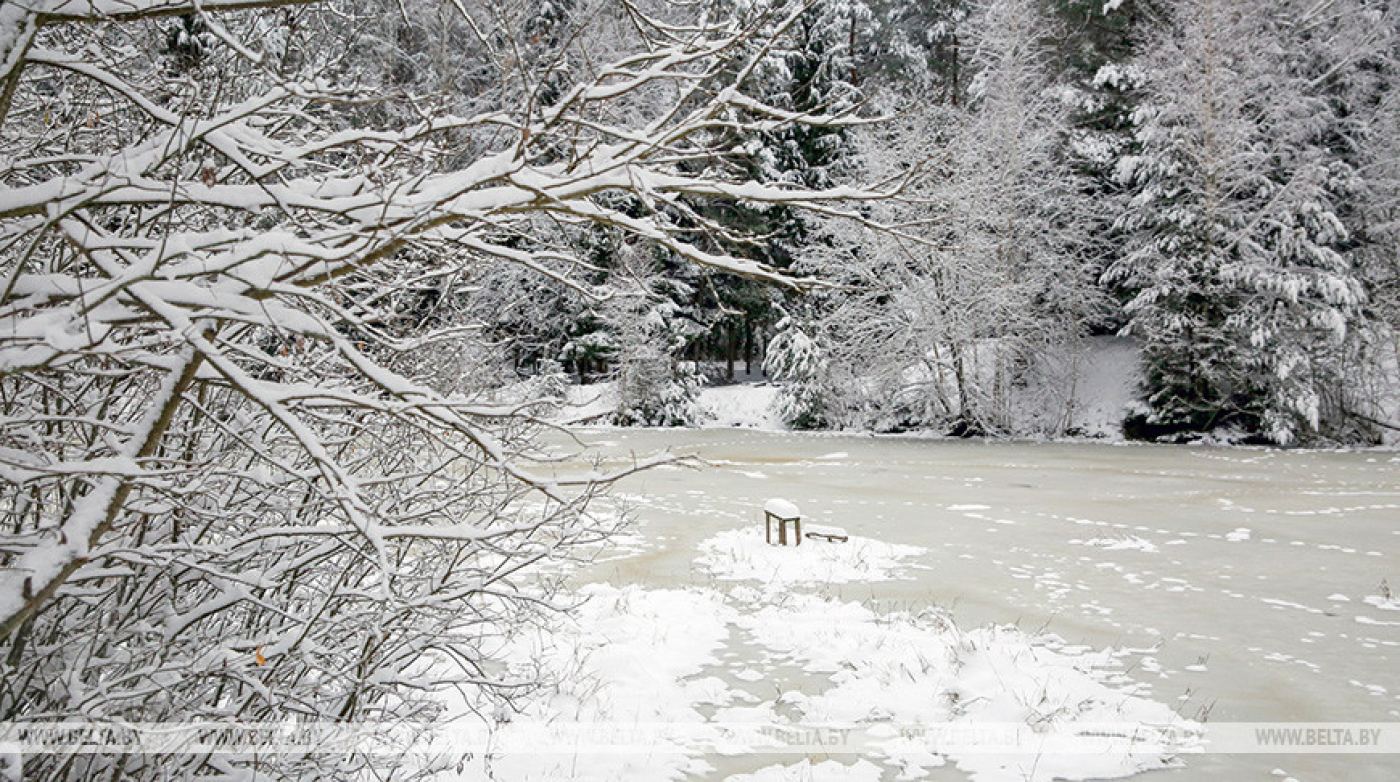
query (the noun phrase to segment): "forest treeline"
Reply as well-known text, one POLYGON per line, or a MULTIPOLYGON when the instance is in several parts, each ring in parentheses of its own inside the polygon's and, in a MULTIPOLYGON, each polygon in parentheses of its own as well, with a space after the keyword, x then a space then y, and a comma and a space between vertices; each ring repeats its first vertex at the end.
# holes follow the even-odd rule
MULTIPOLYGON (((664 425, 691 422, 700 366, 722 379, 762 367, 783 383, 783 416, 792 427, 1053 435, 1071 432, 1086 337, 1120 333, 1134 337, 1142 352, 1138 403, 1124 413, 1124 433, 1144 439, 1178 439, 1215 431, 1245 441, 1370 443, 1396 427, 1397 191, 1396 11, 1391 3, 1368 0, 1087 0, 993 1, 814 0, 745 80, 752 92, 795 111, 883 120, 839 128, 807 126, 743 132, 723 164, 757 181, 810 186, 902 181, 907 198, 863 206, 875 228, 773 205, 688 201, 683 218, 709 246, 830 285, 801 293, 687 264, 650 244, 622 242, 604 229, 583 238, 599 279, 625 280, 637 296, 592 303, 558 286, 535 287, 484 319, 483 345, 505 346, 511 368, 525 375, 566 373, 583 382, 614 378, 621 388, 620 422, 664 425)), ((561 31, 590 12, 588 2, 547 4, 561 31)), ((741 1, 720 6, 756 15, 774 4, 741 1)), ((483 383, 502 376, 486 350, 483 383)), ((512 280, 484 283, 520 294, 512 280)))

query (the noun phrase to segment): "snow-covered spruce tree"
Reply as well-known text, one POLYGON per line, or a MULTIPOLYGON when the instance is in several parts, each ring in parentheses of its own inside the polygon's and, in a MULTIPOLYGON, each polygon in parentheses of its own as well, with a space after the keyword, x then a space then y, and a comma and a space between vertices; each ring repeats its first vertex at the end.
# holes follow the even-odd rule
MULTIPOLYGON (((837 114, 851 111, 861 98, 857 62, 860 47, 868 37, 872 21, 871 11, 862 0, 807 0, 805 7, 783 36, 776 38, 777 45, 765 62, 767 67, 759 73, 763 92, 774 103, 793 111, 837 114)), ((841 127, 795 126, 760 134, 754 153, 755 179, 817 187, 830 186, 845 147, 846 133, 841 127)), ((805 4, 785 1, 772 3, 776 9, 805 4)))
POLYGON ((686 315, 684 304, 693 297, 693 289, 681 275, 671 277, 660 274, 661 263, 652 257, 652 247, 633 242, 623 244, 614 255, 619 268, 614 271, 620 282, 628 279, 633 287, 600 304, 601 318, 610 348, 606 357, 611 365, 610 378, 615 382, 618 401, 613 423, 629 426, 682 426, 697 423, 699 412, 696 402, 703 380, 695 363, 679 358, 686 346, 699 335, 700 325, 686 315))
POLYGON ((886 97, 898 96, 900 102, 958 105, 965 89, 966 67, 963 34, 970 4, 967 0, 869 0, 872 17, 868 51, 861 52, 856 64, 861 86, 869 96, 884 92, 886 97))
POLYGON ((1392 248, 1400 243, 1400 91, 1394 88, 1400 76, 1400 9, 1391 4, 1377 4, 1378 8, 1370 15, 1361 20, 1368 28, 1377 31, 1371 54, 1372 66, 1371 72, 1375 80, 1371 90, 1375 97, 1375 109, 1368 116, 1363 135, 1363 150, 1369 189, 1366 200, 1376 212, 1368 221, 1374 230, 1385 235, 1392 248))
MULTIPOLYGON (((697 246, 692 229, 671 219, 673 201, 687 196, 807 205, 877 195, 852 189, 822 193, 737 182, 705 167, 739 114, 765 124, 830 121, 765 107, 734 90, 695 87, 752 34, 740 25, 666 20, 625 2, 616 27, 647 31, 629 56, 572 71, 549 65, 562 81, 552 101, 511 53, 473 3, 449 4, 429 48, 411 34, 380 40, 393 25, 358 23, 411 6, 357 0, 323 11, 287 0, 38 0, 0 5, 0 360, 0 671, 0 718, 144 722, 429 721, 439 712, 438 688, 508 695, 523 683, 501 680, 489 661, 522 613, 548 596, 528 577, 531 565, 607 534, 612 523, 586 510, 599 482, 555 479, 532 471, 529 421, 515 405, 491 405, 437 390, 412 354, 457 336, 457 307, 413 330, 404 323, 429 284, 484 263, 514 264, 591 293, 572 247, 534 229, 543 221, 567 227, 603 225, 699 264, 782 283, 791 281, 760 264, 697 246), (480 91, 419 91, 434 60, 477 62, 480 91), (633 196, 643 209, 624 214, 602 196, 633 196)), ((27 757, 27 772, 38 778, 152 778, 248 774, 285 778, 372 773, 369 755, 89 755, 27 757)), ((740 81, 756 66, 751 58, 733 69, 740 81)))
POLYGON ((636 324, 640 333, 619 348, 615 355, 612 375, 617 385, 618 405, 613 422, 625 426, 654 426, 667 427, 693 425, 699 421, 699 410, 695 404, 704 381, 694 361, 682 361, 666 349, 670 345, 663 335, 668 327, 663 309, 650 307, 636 324))
POLYGON ((780 420, 793 429, 819 429, 831 426, 834 418, 831 409, 834 403, 825 351, 790 315, 778 323, 775 335, 768 345, 763 366, 765 374, 783 384, 774 403, 780 420))
MULTIPOLYGON (((1363 201, 1368 241, 1365 251, 1368 278, 1372 285, 1374 311, 1379 321, 1391 329, 1400 331, 1400 91, 1392 90, 1385 95, 1367 131, 1363 162, 1367 174, 1363 201)), ((1392 78, 1400 79, 1400 59, 1387 68, 1392 78)))
POLYGON ((1169 20, 1138 64, 1146 77, 1147 100, 1137 113, 1137 139, 1142 151, 1120 162, 1119 176, 1135 190, 1117 224, 1126 240, 1126 254, 1109 269, 1108 279, 1131 293, 1129 330, 1143 341, 1145 367, 1144 412, 1128 421, 1131 432, 1149 436, 1232 427, 1284 444, 1324 432, 1338 420, 1328 391, 1348 385, 1344 343, 1356 335, 1365 291, 1348 255, 1349 235, 1340 207, 1356 178, 1348 152, 1348 129, 1329 90, 1329 75, 1357 66, 1347 58, 1320 63, 1314 40, 1336 34, 1330 20, 1353 9, 1351 3, 1256 2, 1248 0, 1182 0, 1171 4, 1169 20))
POLYGON ((1356 158, 1360 184, 1352 196, 1347 221, 1353 225, 1354 256, 1368 289, 1367 320, 1361 332, 1349 343, 1353 357, 1349 367, 1349 384, 1332 390, 1339 397, 1331 403, 1356 422, 1359 435, 1393 442, 1400 434, 1400 93, 1394 88, 1400 81, 1400 6, 1375 1, 1333 21, 1341 30, 1327 42, 1336 55, 1345 56, 1354 65, 1327 75, 1331 93, 1345 100, 1346 115, 1356 132, 1356 158))
MULTIPOLYGON (((1122 157, 1135 152, 1132 115, 1138 103, 1141 74, 1133 60, 1147 39, 1144 33, 1155 16, 1160 0, 1049 0, 1046 11, 1055 21, 1058 32, 1051 44, 1050 66, 1059 74, 1072 105, 1070 151, 1090 201, 1096 203, 1090 214, 1090 233, 1097 237, 1109 237, 1119 210, 1115 203, 1125 190, 1116 177, 1116 164, 1122 157)), ((1098 240, 1085 249, 1094 254, 1093 263, 1098 278, 1118 256, 1116 242, 1098 240)), ((1119 305, 1107 313, 1111 321, 1095 325, 1104 331, 1121 328, 1125 319, 1119 305)))

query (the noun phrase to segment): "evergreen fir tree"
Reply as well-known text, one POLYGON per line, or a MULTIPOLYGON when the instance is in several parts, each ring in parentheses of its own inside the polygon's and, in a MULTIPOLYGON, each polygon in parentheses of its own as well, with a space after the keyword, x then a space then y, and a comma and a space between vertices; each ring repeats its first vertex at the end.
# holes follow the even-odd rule
POLYGON ((1347 255, 1350 235, 1338 212, 1354 171, 1337 149, 1336 135, 1345 132, 1334 105, 1319 87, 1305 48, 1297 44, 1303 5, 1245 0, 1183 0, 1174 4, 1168 25, 1138 64, 1147 76, 1147 101, 1136 113, 1136 139, 1142 151, 1120 161, 1119 176, 1134 192, 1118 223, 1126 241, 1126 254, 1109 270, 1108 279, 1131 293, 1129 330, 1143 340, 1145 365, 1144 411, 1129 423, 1137 434, 1151 436, 1232 426, 1285 444, 1317 431, 1323 424, 1326 388, 1345 381, 1336 358, 1345 339, 1354 334, 1365 293, 1347 255))

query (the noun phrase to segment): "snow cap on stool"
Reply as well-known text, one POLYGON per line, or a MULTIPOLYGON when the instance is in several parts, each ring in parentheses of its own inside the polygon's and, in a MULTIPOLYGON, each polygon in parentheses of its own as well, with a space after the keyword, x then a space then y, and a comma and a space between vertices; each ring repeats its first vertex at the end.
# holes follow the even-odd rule
POLYGON ((788 519, 799 518, 800 512, 796 505, 786 500, 778 498, 768 499, 764 506, 765 512, 780 518, 788 519))

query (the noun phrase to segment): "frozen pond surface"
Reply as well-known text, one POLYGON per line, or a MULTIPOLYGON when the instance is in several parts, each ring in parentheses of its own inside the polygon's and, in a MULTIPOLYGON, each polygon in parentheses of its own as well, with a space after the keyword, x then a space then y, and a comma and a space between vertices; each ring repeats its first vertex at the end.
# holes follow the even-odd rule
MULTIPOLYGON (((696 562, 699 544, 726 530, 762 526, 762 504, 772 496, 794 500, 812 523, 841 527, 851 534, 924 549, 900 580, 830 585, 829 595, 909 609, 931 604, 949 609, 962 629, 1013 622, 1030 631, 1044 627, 1074 644, 1142 650, 1128 659, 1128 674, 1185 716, 1215 722, 1400 722, 1400 612, 1378 598, 1383 578, 1400 592, 1400 455, 1382 452, 1339 453, 1093 444, 1000 443, 764 433, 733 430, 595 430, 580 434, 614 466, 654 452, 696 453, 711 465, 700 469, 666 467, 626 479, 618 489, 635 505, 638 546, 582 571, 579 580, 659 588, 716 584, 716 576, 696 562)), ((1400 755, 1188 755, 1184 769, 1153 773, 1151 778, 1392 780, 1400 776, 1400 755)), ((965 773, 933 768, 930 779, 962 779, 965 773)), ((754 770, 730 763, 721 770, 754 770)))

